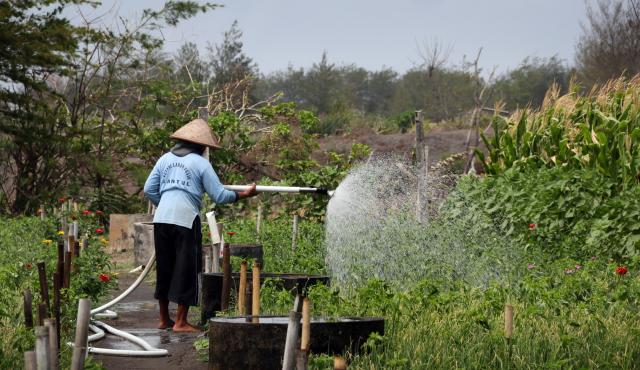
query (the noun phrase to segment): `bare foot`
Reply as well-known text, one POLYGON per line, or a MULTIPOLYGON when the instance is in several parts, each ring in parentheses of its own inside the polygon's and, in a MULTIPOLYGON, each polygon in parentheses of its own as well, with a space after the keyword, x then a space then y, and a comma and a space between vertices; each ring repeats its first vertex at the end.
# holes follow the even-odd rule
POLYGON ((202 330, 197 327, 190 324, 189 323, 179 324, 178 325, 177 323, 173 325, 173 330, 174 332, 183 333, 200 333, 202 330))
POLYGON ((161 330, 163 330, 171 328, 175 325, 175 322, 173 320, 163 321, 161 320, 157 328, 161 330))

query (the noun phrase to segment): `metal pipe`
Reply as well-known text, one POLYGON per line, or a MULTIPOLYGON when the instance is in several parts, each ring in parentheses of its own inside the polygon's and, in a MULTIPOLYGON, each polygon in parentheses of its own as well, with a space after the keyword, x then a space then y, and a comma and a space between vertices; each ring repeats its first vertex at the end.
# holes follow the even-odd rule
MULTIPOLYGON (((256 185, 256 192, 266 192, 289 193, 311 193, 324 194, 329 196, 329 197, 333 196, 334 191, 322 188, 306 187, 282 186, 270 186, 256 185)), ((251 185, 224 185, 225 189, 235 191, 244 191, 249 189, 251 185)))

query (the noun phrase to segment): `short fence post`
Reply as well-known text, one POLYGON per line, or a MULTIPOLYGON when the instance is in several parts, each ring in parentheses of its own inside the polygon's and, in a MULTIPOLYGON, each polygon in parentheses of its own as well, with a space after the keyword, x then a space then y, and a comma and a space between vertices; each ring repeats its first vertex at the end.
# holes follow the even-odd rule
POLYGON ((58 351, 59 349, 57 337, 57 330, 56 319, 48 318, 44 320, 45 322, 45 327, 47 327, 49 331, 49 343, 50 365, 50 369, 58 369, 58 351))
POLYGON ((76 326, 75 339, 72 358, 71 370, 82 370, 84 367, 84 363, 86 355, 88 339, 88 330, 91 301, 88 299, 80 299, 79 302, 76 326))
POLYGON ((256 223, 256 233, 259 238, 260 234, 261 228, 262 218, 263 217, 262 215, 263 211, 262 204, 259 204, 257 208, 256 223))
POLYGON ((253 266, 252 279, 252 311, 251 313, 253 317, 257 319, 260 314, 260 272, 261 266, 259 262, 255 262, 253 266))
POLYGON ((242 260, 240 268, 240 277, 238 293, 237 298, 237 310, 239 315, 245 315, 246 313, 245 301, 246 297, 247 279, 247 262, 242 260))
POLYGON ((42 302, 38 305, 38 324, 39 326, 43 326, 44 324, 44 319, 48 317, 46 303, 42 302))
POLYGON ((334 359, 334 370, 347 370, 347 363, 345 359, 341 357, 337 356, 335 356, 334 359))
POLYGON ((298 346, 299 333, 301 314, 302 299, 300 295, 297 295, 294 302, 294 306, 289 315, 289 322, 287 328, 286 340, 285 345, 282 370, 291 370, 295 369, 296 349, 298 346))
POLYGON ((33 328, 33 316, 32 301, 32 297, 31 293, 29 289, 26 289, 23 293, 24 312, 25 326, 28 328, 33 328))
POLYGON ((292 251, 296 252, 295 251, 297 247, 297 240, 298 230, 299 216, 298 214, 294 214, 293 218, 292 233, 292 251))
POLYGON ((49 329, 44 326, 37 326, 35 329, 36 339, 35 354, 36 352, 37 370, 48 370, 50 369, 49 338, 49 329))
POLYGON ((229 307, 230 296, 231 276, 230 251, 229 244, 225 243, 223 247, 223 278, 222 285, 221 308, 223 311, 227 310, 229 307))
POLYGON ((64 275, 63 282, 64 280, 63 287, 65 288, 69 288, 70 286, 70 281, 71 275, 70 277, 71 268, 72 252, 70 251, 66 251, 65 253, 64 266, 64 275))
POLYGON ((48 313, 50 311, 50 302, 49 298, 48 285, 46 276, 45 263, 41 261, 37 263, 38 272, 39 278, 40 290, 41 298, 46 305, 48 313))
POLYGON ((25 370, 37 370, 37 364, 36 355, 35 351, 26 351, 25 353, 24 351, 24 356, 25 370))
POLYGON ((310 346, 310 324, 311 316, 310 312, 311 306, 309 298, 304 298, 303 302, 302 311, 302 326, 300 344, 300 351, 298 352, 296 368, 298 370, 308 370, 308 358, 310 346))
POLYGON ((58 349, 59 351, 60 339, 60 326, 59 324, 61 319, 60 304, 60 298, 61 280, 60 276, 57 271, 54 275, 54 299, 52 316, 56 319, 56 338, 58 349))

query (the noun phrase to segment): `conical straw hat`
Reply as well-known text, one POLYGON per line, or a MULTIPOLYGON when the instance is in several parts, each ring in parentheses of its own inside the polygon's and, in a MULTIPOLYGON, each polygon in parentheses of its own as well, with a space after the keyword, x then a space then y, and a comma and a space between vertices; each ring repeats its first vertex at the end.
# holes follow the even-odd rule
POLYGON ((206 121, 198 118, 181 127, 172 134, 169 138, 182 140, 206 146, 216 149, 220 149, 221 147, 213 135, 211 130, 206 121))

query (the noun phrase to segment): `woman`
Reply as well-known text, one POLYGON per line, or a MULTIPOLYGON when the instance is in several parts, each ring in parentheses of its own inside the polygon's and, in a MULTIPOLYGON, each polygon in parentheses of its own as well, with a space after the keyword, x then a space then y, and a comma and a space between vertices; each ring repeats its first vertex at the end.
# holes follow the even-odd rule
POLYGON ((202 246, 201 223, 199 216, 202 196, 205 191, 216 204, 232 203, 241 199, 257 195, 255 183, 244 192, 233 192, 224 188, 208 160, 203 157, 208 147, 214 150, 221 148, 214 137, 208 124, 202 119, 196 119, 177 130, 170 138, 177 140, 176 145, 159 159, 145 183, 144 192, 147 198, 157 207, 154 217, 154 231, 157 277, 154 298, 159 300, 159 328, 164 329, 172 327, 174 332, 197 332, 198 328, 187 322, 188 307, 198 305, 199 285, 199 274, 202 270, 202 246), (169 301, 174 302, 178 305, 175 322, 170 319, 168 309, 169 301))

